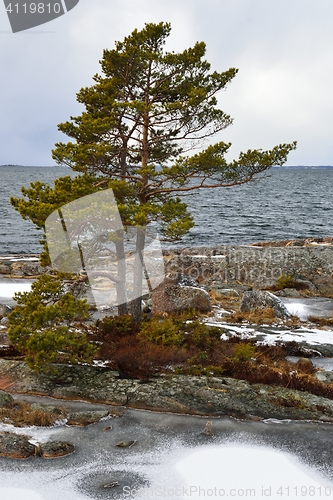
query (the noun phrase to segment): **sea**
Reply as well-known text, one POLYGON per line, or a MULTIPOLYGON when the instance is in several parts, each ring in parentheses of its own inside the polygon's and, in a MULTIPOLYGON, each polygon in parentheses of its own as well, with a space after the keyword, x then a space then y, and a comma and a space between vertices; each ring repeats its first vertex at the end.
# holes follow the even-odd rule
MULTIPOLYGON (((225 188, 197 190, 183 197, 194 217, 195 225, 188 234, 177 243, 163 242, 165 248, 173 245, 197 247, 202 246, 239 245, 262 241, 303 238, 319 238, 333 235, 333 168, 322 168, 318 167, 296 168, 273 168, 253 181, 244 185, 225 188)), ((29 220, 23 220, 10 204, 10 197, 22 197, 21 186, 29 187, 30 183, 38 180, 52 185, 55 178, 73 174, 67 167, 42 167, 0 166, 1 190, 0 221, 0 255, 21 253, 26 254, 39 253, 41 249, 39 242, 41 234, 29 220)))

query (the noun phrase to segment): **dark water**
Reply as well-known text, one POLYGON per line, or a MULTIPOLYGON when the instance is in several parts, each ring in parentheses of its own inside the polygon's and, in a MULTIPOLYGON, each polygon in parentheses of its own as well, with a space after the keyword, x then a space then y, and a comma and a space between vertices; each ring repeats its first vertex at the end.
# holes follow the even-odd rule
POLYGON ((0 167, 0 193, 1 197, 0 210, 0 255, 4 254, 19 253, 40 253, 41 247, 38 242, 41 237, 42 233, 36 230, 34 225, 28 220, 23 220, 10 204, 10 196, 18 197, 22 196, 21 191, 22 186, 28 188, 31 182, 39 180, 52 185, 54 179, 68 175, 70 175, 70 169, 63 167, 19 167, 0 167))
MULTIPOLYGON (((210 189, 191 194, 185 197, 197 224, 179 245, 186 246, 241 244, 267 240, 333 236, 333 169, 273 169, 266 177, 242 186, 214 190, 210 189)), ((21 185, 28 187, 30 182, 39 180, 52 184, 54 178, 70 174, 69 169, 57 167, 48 168, 38 167, 0 167, 1 185, 0 226, 0 254, 13 253, 35 253, 40 251, 39 239, 41 233, 35 230, 31 222, 22 220, 9 203, 10 196, 20 196, 21 185)))

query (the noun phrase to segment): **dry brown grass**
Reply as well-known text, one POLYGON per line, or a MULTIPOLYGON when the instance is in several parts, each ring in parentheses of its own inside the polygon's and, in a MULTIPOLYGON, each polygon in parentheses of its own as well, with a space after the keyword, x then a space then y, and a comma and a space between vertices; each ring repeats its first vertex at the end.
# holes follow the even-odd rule
POLYGON ((239 307, 240 300, 239 296, 228 296, 214 290, 210 290, 209 294, 212 306, 213 305, 217 305, 227 310, 234 310, 239 307))
POLYGON ((271 325, 279 323, 283 323, 287 327, 292 329, 299 328, 302 324, 301 320, 296 316, 292 316, 288 319, 284 320, 275 316, 273 308, 267 308, 262 310, 260 309, 248 312, 241 312, 237 311, 229 315, 224 318, 226 322, 237 323, 247 322, 251 324, 262 325, 264 324, 271 325))
POLYGON ((284 325, 289 328, 292 329, 296 329, 301 327, 302 325, 302 321, 300 320, 298 316, 292 315, 291 317, 284 321, 284 325))
POLYGON ((225 319, 227 322, 236 323, 240 323, 245 321, 254 324, 274 324, 282 321, 276 317, 272 308, 267 308, 262 310, 258 309, 253 311, 247 312, 241 312, 237 311, 227 316, 225 319))
POLYGON ((36 426, 48 427, 53 426, 62 413, 44 411, 40 409, 33 409, 29 403, 21 402, 14 402, 10 405, 0 409, 0 421, 7 424, 11 424, 17 427, 36 426))
POLYGON ((252 383, 259 383, 280 386, 291 389, 309 392, 313 394, 331 399, 333 399, 333 384, 325 384, 319 381, 311 374, 304 372, 302 367, 298 366, 292 365, 286 361, 274 364, 269 360, 257 360, 257 362, 249 361, 238 361, 227 359, 222 365, 225 370, 225 374, 230 376, 248 381, 252 383))
POLYGON ((333 319, 332 317, 328 318, 319 317, 315 316, 309 316, 307 320, 321 327, 328 326, 333 326, 333 319))

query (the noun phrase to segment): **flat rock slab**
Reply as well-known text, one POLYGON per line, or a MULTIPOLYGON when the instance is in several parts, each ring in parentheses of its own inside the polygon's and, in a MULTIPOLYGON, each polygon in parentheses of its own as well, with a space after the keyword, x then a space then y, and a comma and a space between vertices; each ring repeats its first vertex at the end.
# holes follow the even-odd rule
POLYGON ((97 422, 103 418, 107 417, 109 415, 109 411, 107 410, 102 410, 98 411, 76 412, 71 413, 68 418, 67 425, 71 425, 86 426, 91 424, 97 422))
POLYGON ((44 458, 59 458, 70 454, 74 452, 74 446, 72 443, 63 441, 50 441, 39 445, 40 454, 44 458))
POLYGON ((55 385, 51 378, 46 385, 44 378, 40 380, 38 375, 31 371, 24 362, 4 360, 0 358, 0 374, 16 380, 13 391, 42 394, 63 399, 83 399, 87 401, 119 405, 126 407, 195 415, 226 415, 262 418, 267 418, 333 421, 333 400, 308 393, 275 386, 253 383, 228 377, 169 375, 155 378, 148 384, 142 384, 139 380, 119 379, 114 372, 86 366, 63 366, 64 371, 71 373, 72 383, 71 387, 55 385), (30 386, 26 383, 30 379, 30 386))

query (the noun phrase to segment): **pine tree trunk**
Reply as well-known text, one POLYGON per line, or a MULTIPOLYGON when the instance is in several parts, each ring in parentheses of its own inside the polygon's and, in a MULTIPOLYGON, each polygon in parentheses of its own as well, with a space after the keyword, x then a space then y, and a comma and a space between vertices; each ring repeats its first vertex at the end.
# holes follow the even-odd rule
POLYGON ((116 238, 115 242, 117 259, 117 280, 116 287, 118 310, 118 315, 124 315, 128 314, 128 309, 126 287, 126 265, 124 245, 124 230, 120 230, 116 232, 116 238))
POLYGON ((145 243, 145 228, 137 227, 136 250, 134 266, 134 284, 133 289, 135 298, 132 302, 132 315, 134 320, 138 325, 141 321, 142 311, 142 291, 143 269, 143 254, 145 243))

